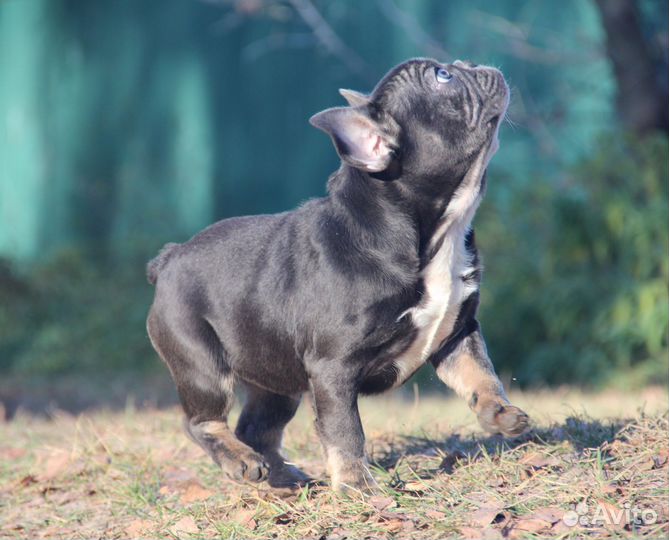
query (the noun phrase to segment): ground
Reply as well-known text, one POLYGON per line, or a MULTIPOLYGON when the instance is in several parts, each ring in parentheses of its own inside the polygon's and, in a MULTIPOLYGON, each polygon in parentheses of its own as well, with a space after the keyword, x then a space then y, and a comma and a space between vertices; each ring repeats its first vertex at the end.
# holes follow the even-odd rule
MULTIPOLYGON (((666 388, 652 388, 634 393, 612 391, 596 394, 565 390, 513 394, 513 401, 532 415, 535 425, 530 433, 512 441, 486 435, 478 430, 473 416, 459 399, 445 396, 381 397, 364 399, 360 405, 371 457, 382 491, 373 497, 336 496, 325 487, 289 491, 230 483, 182 431, 179 409, 135 409, 130 403, 124 412, 90 411, 76 416, 55 412, 49 420, 19 412, 13 420, 0 425, 0 538, 324 538, 472 538, 665 537, 669 534, 668 429, 668 397, 666 388)), ((317 478, 324 478, 324 469, 309 407, 305 403, 285 434, 286 455, 317 478)))

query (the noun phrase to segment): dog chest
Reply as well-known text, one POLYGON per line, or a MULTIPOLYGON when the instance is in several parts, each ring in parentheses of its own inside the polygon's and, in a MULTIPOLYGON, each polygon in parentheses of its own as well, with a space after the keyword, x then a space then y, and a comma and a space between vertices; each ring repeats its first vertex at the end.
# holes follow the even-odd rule
POLYGON ((462 303, 475 289, 465 284, 463 277, 472 270, 470 257, 465 247, 466 228, 445 238, 439 251, 423 272, 424 292, 420 304, 402 313, 402 317, 409 316, 418 333, 409 348, 399 357, 395 359, 394 363, 399 372, 396 385, 402 384, 413 372, 417 370, 450 334, 455 324, 462 303))
POLYGON ((413 324, 417 330, 417 334, 409 348, 393 361, 398 373, 396 387, 401 384, 416 371, 452 332, 462 303, 478 287, 467 284, 463 278, 473 270, 471 256, 466 249, 465 240, 472 220, 481 198, 481 182, 486 162, 479 160, 480 166, 475 166, 466 176, 447 208, 442 223, 433 236, 431 246, 440 246, 432 258, 422 271, 424 293, 419 304, 405 311, 400 317, 410 316, 413 324))

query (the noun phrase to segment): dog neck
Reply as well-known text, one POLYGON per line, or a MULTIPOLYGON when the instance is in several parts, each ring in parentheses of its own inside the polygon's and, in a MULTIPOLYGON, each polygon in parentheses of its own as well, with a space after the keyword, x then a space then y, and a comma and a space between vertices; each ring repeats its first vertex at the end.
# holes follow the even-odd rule
POLYGON ((390 182, 352 167, 344 164, 329 178, 328 191, 334 207, 339 215, 344 217, 357 234, 365 239, 361 244, 401 251, 404 257, 410 254, 416 258, 418 269, 424 265, 435 235, 441 225, 449 203, 465 177, 465 172, 460 177, 424 178, 415 178, 406 172, 390 182))

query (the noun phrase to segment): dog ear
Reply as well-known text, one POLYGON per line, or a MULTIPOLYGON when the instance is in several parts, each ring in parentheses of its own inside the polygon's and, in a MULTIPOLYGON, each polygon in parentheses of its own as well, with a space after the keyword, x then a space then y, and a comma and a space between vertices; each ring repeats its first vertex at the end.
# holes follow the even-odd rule
POLYGON ((370 100, 369 96, 357 91, 348 89, 339 89, 340 95, 347 101, 349 105, 353 107, 362 106, 369 104, 370 100))
POLYGON ((341 159, 352 166, 370 172, 380 172, 386 169, 390 163, 394 153, 395 141, 377 122, 370 118, 365 107, 340 107, 325 110, 311 117, 310 123, 330 135, 341 159))

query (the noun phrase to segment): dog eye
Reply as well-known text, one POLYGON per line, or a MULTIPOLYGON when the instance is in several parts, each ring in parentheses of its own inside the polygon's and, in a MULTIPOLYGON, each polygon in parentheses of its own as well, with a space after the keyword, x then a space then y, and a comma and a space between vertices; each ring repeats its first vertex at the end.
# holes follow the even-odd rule
POLYGON ((452 79, 452 75, 445 69, 444 68, 440 68, 436 70, 436 78, 439 83, 444 83, 448 82, 452 79))

